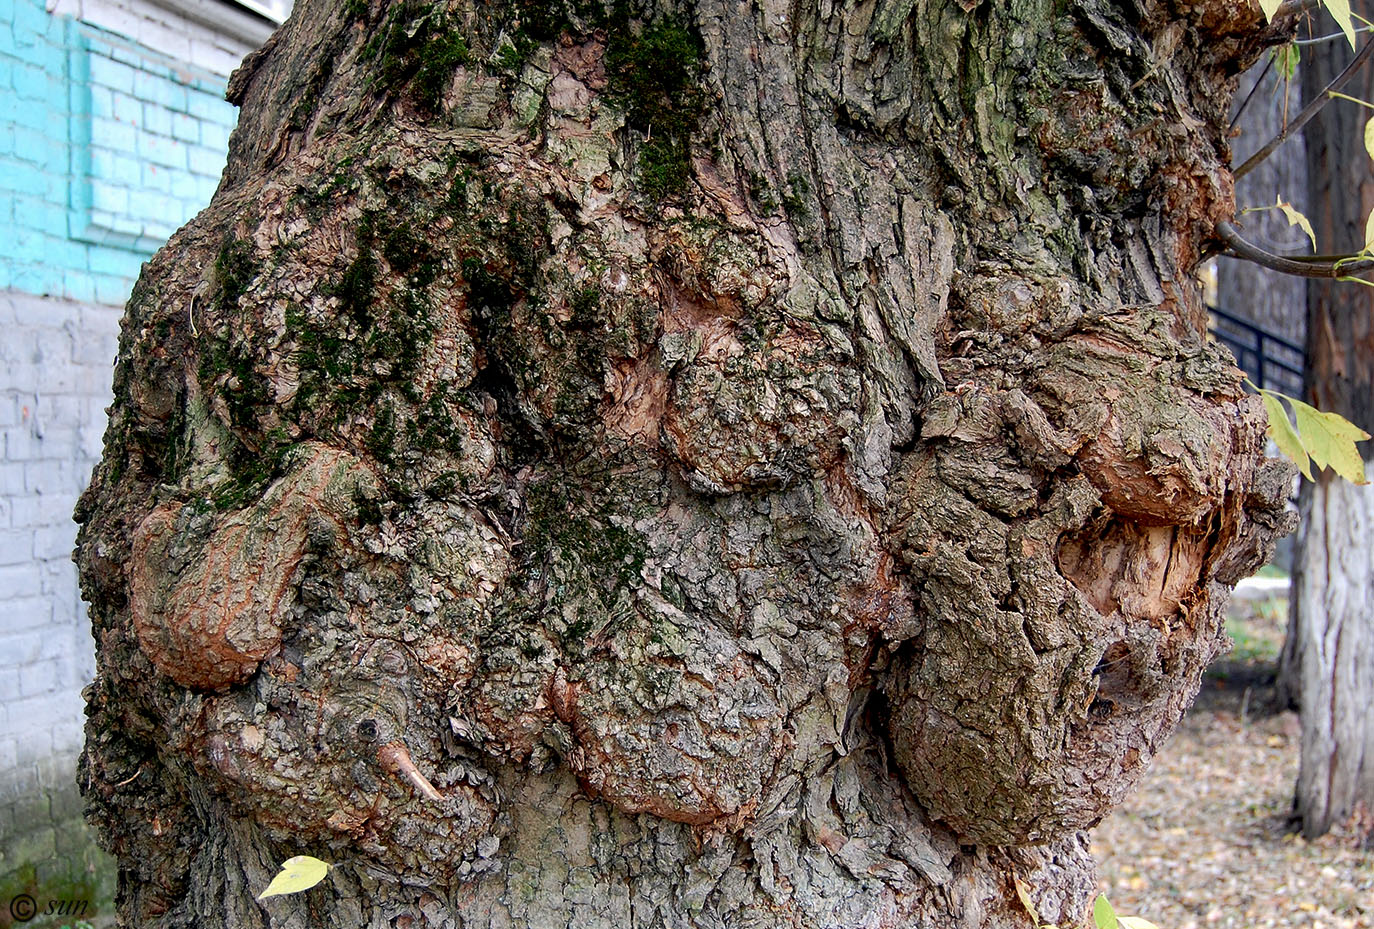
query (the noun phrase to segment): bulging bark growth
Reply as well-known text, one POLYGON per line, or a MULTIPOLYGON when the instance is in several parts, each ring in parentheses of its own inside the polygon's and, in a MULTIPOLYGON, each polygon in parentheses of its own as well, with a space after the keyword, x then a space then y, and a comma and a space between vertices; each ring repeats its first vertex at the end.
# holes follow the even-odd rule
POLYGON ((230 84, 243 113, 215 202, 149 263, 127 310, 105 457, 81 506, 80 568, 101 649, 82 778, 96 819, 123 868, 120 917, 132 926, 338 925, 513 926, 1025 926, 1012 878, 1035 887, 1046 920, 1079 919, 1095 885, 1084 836, 1131 785, 1190 700, 1221 633, 1227 586, 1254 568, 1286 525, 1283 474, 1262 461, 1263 418, 1223 351, 1206 341, 1193 267, 1212 223, 1232 210, 1223 129, 1232 74, 1255 52, 1257 15, 1228 3, 1180 10, 1089 2, 573 5, 309 1, 230 84), (284 858, 301 852, 341 863, 321 889, 260 905, 250 899, 284 858))

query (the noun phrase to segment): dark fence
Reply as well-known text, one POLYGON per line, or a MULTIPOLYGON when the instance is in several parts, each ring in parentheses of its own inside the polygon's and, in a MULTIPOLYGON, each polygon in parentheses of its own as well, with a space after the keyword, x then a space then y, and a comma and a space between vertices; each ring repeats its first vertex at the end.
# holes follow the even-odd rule
POLYGON ((1303 347, 1256 325, 1252 322, 1225 310, 1215 307, 1209 307, 1211 331, 1215 338, 1231 349, 1239 365, 1257 387, 1270 389, 1296 397, 1302 397, 1304 352, 1303 347))

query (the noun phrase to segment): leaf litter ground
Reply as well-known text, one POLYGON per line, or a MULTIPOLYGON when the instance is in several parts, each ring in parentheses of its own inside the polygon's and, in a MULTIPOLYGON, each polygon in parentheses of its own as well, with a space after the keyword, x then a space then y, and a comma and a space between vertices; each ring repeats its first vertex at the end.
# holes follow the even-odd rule
POLYGON ((1101 889, 1119 912, 1143 916, 1165 929, 1308 927, 1312 929, 1374 929, 1374 849, 1358 849, 1350 827, 1309 843, 1294 831, 1289 817, 1298 770, 1299 724, 1295 714, 1275 709, 1273 680, 1286 617, 1285 602, 1236 603, 1227 626, 1237 646, 1210 669, 1195 707, 1157 756, 1150 771, 1121 808, 1093 832, 1093 851, 1099 863, 1101 889))

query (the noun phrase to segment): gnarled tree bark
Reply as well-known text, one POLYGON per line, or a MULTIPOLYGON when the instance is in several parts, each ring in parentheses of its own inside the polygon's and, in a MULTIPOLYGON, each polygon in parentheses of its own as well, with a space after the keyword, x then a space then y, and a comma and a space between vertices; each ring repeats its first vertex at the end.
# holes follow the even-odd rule
POLYGON ((1258 13, 1228 1, 1180 9, 1099 2, 662 2, 624 7, 308 0, 230 85, 243 113, 215 201, 148 264, 127 310, 105 457, 81 506, 80 568, 100 647, 82 778, 96 821, 121 864, 120 918, 142 926, 403 926, 1025 926, 1012 886, 1023 878, 1047 920, 1079 920, 1095 886, 1084 835, 1136 780, 1189 701, 1222 636, 1226 592, 1286 529, 1283 471, 1262 461, 1263 417, 1222 350, 1207 342, 1193 268, 1213 223, 1232 211, 1224 127, 1234 75, 1261 44, 1258 13), (252 898, 284 858, 301 852, 339 864, 319 890, 259 905, 252 898))

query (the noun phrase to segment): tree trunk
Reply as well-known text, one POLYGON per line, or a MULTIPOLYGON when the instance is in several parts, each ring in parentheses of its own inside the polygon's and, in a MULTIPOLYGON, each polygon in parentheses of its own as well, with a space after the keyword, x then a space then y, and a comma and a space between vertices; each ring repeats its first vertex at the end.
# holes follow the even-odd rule
POLYGON ((82 778, 93 816, 122 867, 119 913, 128 926, 522 926, 1028 926, 1013 879, 1029 884, 1047 921, 1080 920, 1095 888, 1085 834, 1123 796, 1186 707, 1219 643, 1227 587, 1253 570, 1283 530, 1284 469, 1262 461, 1263 417, 1222 350, 1207 341, 1193 268, 1212 224, 1232 211, 1224 131, 1234 74, 1257 53, 1258 13, 1227 1, 1192 7, 1187 22, 1110 3, 678 3, 569 10, 542 5, 310 0, 230 84, 243 113, 215 201, 148 264, 127 309, 106 453, 80 511, 79 564, 100 647, 82 778), (339 864, 322 886, 301 896, 254 902, 282 859, 304 852, 339 864))
POLYGON ((1314 838, 1343 825, 1353 840, 1367 842, 1374 834, 1374 728, 1369 711, 1374 702, 1374 625, 1369 614, 1374 600, 1374 492, 1323 473, 1300 493, 1300 525, 1284 673, 1289 693, 1296 696, 1301 719, 1301 757, 1294 805, 1305 836, 1314 838))
MULTIPOLYGON (((1374 489, 1350 485, 1326 471, 1301 487, 1299 506, 1301 519, 1281 680, 1287 693, 1296 698, 1302 725, 1301 761, 1295 804, 1305 835, 1315 837, 1344 822, 1366 839, 1374 835, 1374 726, 1370 711, 1374 698, 1374 489)), ((1307 307, 1307 400, 1321 410, 1337 412, 1368 431, 1374 430, 1374 298, 1366 287, 1330 282, 1309 284, 1307 307)), ((1306 129, 1311 215, 1318 239, 1335 250, 1357 250, 1363 245, 1365 221, 1374 204, 1374 188, 1362 139, 1367 114, 1354 105, 1326 107, 1306 129)), ((1318 92, 1352 57, 1348 45, 1331 42, 1305 66, 1304 83, 1308 95, 1318 92)), ((1374 73, 1365 70, 1345 90, 1366 100, 1374 96, 1374 73)))

